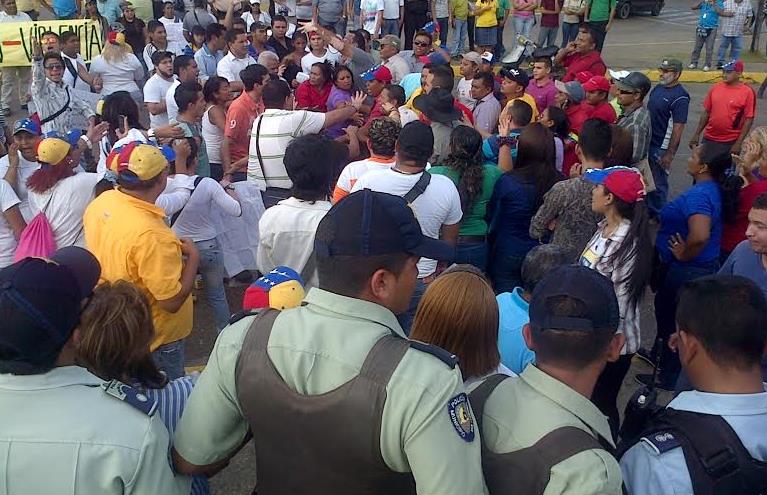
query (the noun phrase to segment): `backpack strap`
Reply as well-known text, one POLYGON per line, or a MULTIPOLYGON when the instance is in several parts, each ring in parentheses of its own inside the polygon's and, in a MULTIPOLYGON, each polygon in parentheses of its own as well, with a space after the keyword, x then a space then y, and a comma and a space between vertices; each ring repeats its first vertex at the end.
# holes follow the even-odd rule
POLYGON ((431 178, 431 174, 425 170, 424 170, 418 180, 414 185, 403 197, 408 204, 412 204, 412 202, 425 192, 430 182, 431 178))
POLYGON ((499 374, 495 374, 485 379, 485 380, 476 388, 469 394, 469 399, 480 433, 482 430, 482 423, 484 407, 486 401, 501 382, 510 377, 507 375, 499 374))
POLYGON ((40 124, 43 125, 54 120, 65 112, 69 108, 70 104, 70 93, 68 85, 64 85, 67 96, 67 100, 63 107, 51 115, 41 120, 40 124))
MULTIPOLYGON (((183 207, 172 216, 170 222, 171 228, 175 223, 185 208, 188 203, 188 199, 183 207)), ((190 194, 189 200, 204 177, 201 176, 197 176, 194 181, 192 190, 190 194)))

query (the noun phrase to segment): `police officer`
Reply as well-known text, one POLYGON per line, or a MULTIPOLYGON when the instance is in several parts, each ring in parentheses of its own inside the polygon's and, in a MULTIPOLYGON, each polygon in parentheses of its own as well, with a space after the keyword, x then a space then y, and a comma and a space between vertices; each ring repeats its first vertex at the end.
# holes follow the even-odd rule
POLYGON ((272 310, 236 321, 222 332, 183 414, 175 437, 174 460, 180 473, 213 473, 245 442, 249 428, 255 443, 259 494, 402 494, 413 493, 474 495, 484 493, 479 440, 455 358, 440 349, 407 340, 394 314, 406 311, 418 274, 416 263, 421 256, 446 261, 454 255, 451 246, 423 235, 412 211, 401 197, 362 189, 334 205, 319 224, 315 242, 319 287, 309 290, 302 307, 278 312, 272 310))
POLYGON ((620 467, 611 452, 614 447, 608 420, 589 399, 598 378, 608 361, 616 361, 625 340, 622 334, 616 334, 619 320, 618 305, 612 282, 594 270, 581 266, 567 265, 549 272, 535 287, 530 304, 530 322, 522 330, 528 347, 536 353, 536 362, 527 366, 518 378, 495 374, 471 391, 470 400, 482 434, 482 457, 485 479, 491 495, 519 494, 622 494, 620 467))
POLYGON ((169 436, 161 420, 155 413, 156 404, 126 385, 116 381, 107 383, 76 364, 77 325, 80 313, 100 276, 100 265, 90 253, 78 247, 60 249, 50 260, 27 258, 0 271, 0 442, 0 483, 8 493, 41 494, 189 494, 189 478, 173 475, 168 457, 169 436))
POLYGON ((680 290, 676 316, 677 330, 670 341, 677 349, 683 369, 695 390, 682 392, 668 404, 667 409, 654 417, 645 435, 622 456, 620 463, 629 493, 643 495, 710 493, 745 494, 764 493, 767 488, 767 465, 754 463, 767 460, 767 394, 762 376, 761 361, 767 338, 767 302, 764 295, 752 281, 739 276, 717 275, 697 279, 687 283, 680 290), (762 485, 737 484, 745 481, 738 476, 749 472, 751 480, 762 485), (705 465, 709 468, 701 474, 696 467, 705 465))

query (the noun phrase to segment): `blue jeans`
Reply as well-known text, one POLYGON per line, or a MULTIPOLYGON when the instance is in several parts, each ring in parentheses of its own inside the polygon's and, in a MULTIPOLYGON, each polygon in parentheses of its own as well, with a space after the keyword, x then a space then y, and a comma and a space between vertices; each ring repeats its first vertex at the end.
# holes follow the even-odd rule
POLYGON ((521 269, 526 253, 505 253, 500 250, 494 253, 489 269, 491 279, 495 293, 498 294, 505 292, 512 292, 514 288, 522 285, 521 276, 521 269))
POLYGON ((488 244, 484 242, 473 242, 461 243, 459 242, 456 247, 456 255, 454 261, 457 264, 469 264, 474 266, 485 272, 487 271, 488 253, 488 244))
POLYGON ((400 27, 399 24, 399 19, 383 19, 381 27, 381 36, 390 34, 392 35, 399 36, 400 27))
POLYGON ((721 65, 729 61, 738 60, 743 46, 743 36, 727 36, 723 34, 718 53, 718 64, 721 65), (728 45, 730 48, 730 57, 726 58, 728 45))
POLYGON ((668 181, 669 172, 660 165, 660 159, 666 151, 659 148, 650 148, 648 155, 648 159, 655 183, 656 190, 647 194, 646 201, 651 215, 655 217, 659 215, 661 209, 665 206, 667 202, 669 186, 668 181))
POLYGON ((455 27, 453 31, 453 46, 451 50, 451 56, 457 56, 461 54, 463 50, 464 46, 464 40, 468 35, 468 24, 466 20, 455 19, 455 27))
POLYGON ((574 23, 562 22, 562 39, 561 46, 564 47, 571 41, 574 41, 577 36, 579 28, 579 23, 574 23))
POLYGON ((523 35, 529 37, 533 27, 535 20, 534 16, 528 17, 520 17, 514 16, 513 20, 515 32, 518 35, 523 35))
POLYGON ((556 39, 558 31, 558 26, 552 27, 545 27, 541 26, 540 29, 538 39, 538 44, 540 48, 552 46, 556 44, 556 39))
POLYGON ((225 271, 222 253, 218 242, 216 238, 209 240, 195 242, 200 257, 199 270, 203 278, 203 286, 205 298, 212 309, 215 323, 219 332, 227 325, 231 314, 225 291, 223 280, 225 275, 225 271))
POLYGON ((448 44, 447 44, 449 24, 449 18, 437 18, 437 22, 439 26, 440 30, 439 38, 440 42, 440 46, 444 49, 448 50, 448 44))
POLYGON ((419 303, 426 289, 426 286, 421 279, 418 279, 413 294, 412 294, 408 310, 404 313, 396 316, 400 324, 400 325, 404 331, 405 335, 409 335, 413 320, 419 303))
POLYGON ((160 370, 165 372, 169 380, 172 380, 184 376, 185 372, 184 366, 185 362, 184 349, 184 340, 178 340, 173 342, 159 346, 152 354, 153 360, 160 370))

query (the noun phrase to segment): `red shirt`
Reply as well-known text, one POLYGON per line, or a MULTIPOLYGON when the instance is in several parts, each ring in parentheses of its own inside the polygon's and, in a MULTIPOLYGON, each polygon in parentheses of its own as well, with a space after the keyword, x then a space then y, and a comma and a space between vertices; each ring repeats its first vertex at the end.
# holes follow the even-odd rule
POLYGON ((603 102, 595 106, 585 102, 588 114, 587 118, 598 118, 610 124, 615 124, 617 121, 617 116, 613 107, 607 102, 603 102))
POLYGON ((583 124, 589 117, 589 108, 586 107, 586 103, 583 102, 576 104, 571 103, 565 110, 571 130, 578 134, 579 134, 583 124))
POLYGON ((724 223, 721 244, 722 251, 729 253, 742 241, 746 239, 746 230, 748 226, 748 214, 756 197, 767 191, 767 180, 760 180, 741 189, 739 194, 738 209, 736 215, 735 220, 732 224, 724 223))
MULTIPOLYGON (((251 129, 254 121, 264 110, 264 106, 261 101, 255 102, 245 91, 231 103, 226 115, 227 124, 224 134, 229 140, 230 161, 234 162, 244 157, 248 156, 251 129)), ((241 170, 245 169, 247 165, 244 165, 241 170)))
POLYGON ((300 84, 296 90, 296 94, 297 108, 320 112, 327 112, 327 102, 333 85, 329 82, 324 85, 321 91, 319 91, 307 80, 300 84))
POLYGON ((458 101, 458 100, 454 99, 454 108, 460 110, 467 119, 473 124, 474 124, 474 118, 473 113, 469 108, 458 101))
POLYGON ((595 50, 585 53, 574 53, 567 56, 563 59, 561 65, 567 68, 566 75, 562 78, 563 82, 568 82, 576 79, 576 74, 583 71, 589 72, 595 76, 603 76, 606 71, 606 66, 603 61, 599 52, 595 50))
POLYGON ((706 96, 703 104, 704 108, 709 114, 709 118, 703 134, 706 139, 718 142, 729 142, 737 140, 740 135, 745 120, 754 117, 756 105, 754 90, 747 85, 740 83, 733 85, 729 85, 723 82, 719 82, 713 86, 706 96))

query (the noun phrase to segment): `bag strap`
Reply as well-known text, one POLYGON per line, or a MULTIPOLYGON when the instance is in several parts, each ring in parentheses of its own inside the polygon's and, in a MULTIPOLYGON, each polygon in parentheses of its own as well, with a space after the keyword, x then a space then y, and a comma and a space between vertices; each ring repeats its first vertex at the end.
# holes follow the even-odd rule
POLYGON ((74 84, 76 84, 78 79, 79 79, 79 74, 75 68, 72 62, 68 57, 62 56, 62 58, 67 69, 73 77, 74 79, 74 84))
POLYGON ((257 158, 261 170, 261 174, 264 179, 265 184, 266 182, 266 177, 261 150, 260 143, 260 131, 263 119, 263 113, 258 116, 258 122, 256 126, 256 133, 255 137, 257 158))
MULTIPOLYGON (((173 226, 185 208, 188 203, 188 200, 182 208, 178 211, 171 217, 170 224, 171 228, 173 226)), ((190 194, 190 200, 192 195, 195 191, 198 185, 199 185, 203 178, 202 176, 197 176, 194 181, 192 190, 190 194)))
POLYGON ((67 100, 63 107, 53 114, 41 120, 41 126, 47 123, 52 121, 64 113, 68 108, 70 104, 70 94, 68 86, 64 85, 66 92, 67 96, 67 100))
POLYGON ((412 204, 412 202, 425 192, 430 182, 431 178, 431 174, 425 170, 423 171, 421 176, 411 189, 406 193, 403 197, 408 204, 412 204))
POLYGON ((482 433, 482 421, 485 402, 500 383, 510 377, 508 375, 500 374, 494 374, 484 380, 482 384, 469 393, 469 401, 477 423, 478 430, 482 433))

